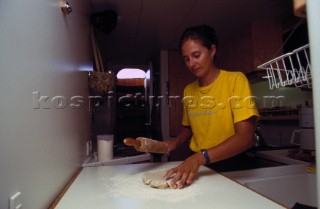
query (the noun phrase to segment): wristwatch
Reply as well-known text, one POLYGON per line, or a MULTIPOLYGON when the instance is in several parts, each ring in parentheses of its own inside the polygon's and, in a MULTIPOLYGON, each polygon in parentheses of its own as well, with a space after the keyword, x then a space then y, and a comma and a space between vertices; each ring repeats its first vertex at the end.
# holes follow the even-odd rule
POLYGON ((205 149, 201 149, 200 152, 204 157, 206 162, 205 165, 209 164, 210 162, 210 158, 207 150, 205 149))

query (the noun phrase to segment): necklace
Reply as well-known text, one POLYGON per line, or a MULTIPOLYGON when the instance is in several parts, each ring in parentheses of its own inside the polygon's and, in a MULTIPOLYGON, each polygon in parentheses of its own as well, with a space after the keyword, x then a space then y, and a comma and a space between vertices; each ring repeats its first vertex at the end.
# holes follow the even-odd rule
POLYGON ((203 87, 202 88, 199 84, 199 82, 198 80, 199 90, 202 94, 207 94, 210 90, 218 77, 219 77, 220 71, 219 69, 213 78, 212 82, 208 85, 203 87))

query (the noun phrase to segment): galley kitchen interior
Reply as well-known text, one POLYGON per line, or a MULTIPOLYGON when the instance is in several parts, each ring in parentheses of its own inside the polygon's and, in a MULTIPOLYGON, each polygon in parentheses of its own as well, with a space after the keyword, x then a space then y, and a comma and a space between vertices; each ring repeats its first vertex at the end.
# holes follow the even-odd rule
POLYGON ((0 137, 0 208, 61 208, 125 208, 121 201, 131 202, 133 208, 156 208, 163 204, 173 208, 196 207, 197 200, 201 200, 205 209, 213 200, 223 208, 256 208, 261 205, 265 208, 286 208, 317 207, 319 203, 317 164, 317 146, 319 125, 318 96, 319 41, 319 2, 315 0, 161 0, 92 0, 76 1, 54 0, 49 2, 37 0, 22 2, 3 0, 1 6, 0 64, 2 72, 0 87, 1 100, 0 137), (219 42, 219 49, 215 60, 217 67, 230 71, 241 71, 249 81, 260 116, 255 123, 254 145, 245 151, 240 159, 217 167, 202 166, 194 183, 181 191, 180 199, 174 200, 157 190, 146 188, 139 175, 144 172, 170 168, 179 164, 191 154, 188 140, 180 147, 169 153, 142 152, 124 143, 124 139, 142 137, 161 142, 175 138, 180 131, 183 112, 182 100, 184 87, 196 78, 187 68, 178 48, 178 41, 185 28, 206 23, 215 28, 219 42), (128 184, 147 195, 140 195, 120 190, 114 182, 120 175, 125 176, 128 184), (220 185, 220 198, 209 196, 215 192, 211 185, 220 185), (235 196, 238 206, 226 200, 235 196), (153 199, 146 194, 158 191, 153 199), (206 195, 201 196, 201 191, 207 191, 206 195))

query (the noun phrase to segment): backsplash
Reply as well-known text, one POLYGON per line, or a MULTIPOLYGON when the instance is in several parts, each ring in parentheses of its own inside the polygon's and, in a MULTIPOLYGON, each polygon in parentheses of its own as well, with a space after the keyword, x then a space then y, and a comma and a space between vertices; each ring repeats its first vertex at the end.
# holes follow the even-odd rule
MULTIPOLYGON (((289 108, 297 108, 297 106, 302 105, 300 106, 304 107, 307 101, 308 106, 312 106, 313 102, 312 101, 312 91, 304 91, 299 88, 291 87, 285 87, 277 89, 274 89, 270 90, 268 81, 266 79, 266 81, 258 83, 252 84, 251 85, 253 93, 257 98, 257 103, 258 107, 272 107, 272 99, 277 99, 278 97, 278 102, 281 102, 279 106, 286 106, 289 108), (267 103, 263 101, 264 97, 269 97, 270 102, 269 100, 267 103)), ((277 106, 277 103, 273 105, 277 106)))
MULTIPOLYGON (((307 105, 312 107, 312 91, 304 91, 298 88, 290 87, 286 87, 275 89, 270 90, 268 81, 252 84, 251 83, 253 93, 257 98, 257 104, 259 108, 269 108, 281 106, 281 108, 291 108, 293 109, 303 107, 307 105)), ((299 120, 260 120, 258 122, 261 128, 261 134, 269 145, 274 146, 288 146, 292 145, 290 142, 292 133, 295 129, 299 128, 299 120)))

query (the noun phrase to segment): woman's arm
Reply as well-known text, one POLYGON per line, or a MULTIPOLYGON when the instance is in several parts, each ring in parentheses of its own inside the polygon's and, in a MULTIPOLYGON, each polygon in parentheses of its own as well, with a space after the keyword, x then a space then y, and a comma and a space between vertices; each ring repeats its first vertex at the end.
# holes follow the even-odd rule
POLYGON ((173 139, 167 140, 165 142, 168 146, 168 152, 169 152, 175 149, 180 145, 184 143, 186 140, 190 139, 192 135, 192 131, 190 127, 188 126, 183 126, 178 136, 173 139))
MULTIPOLYGON (((210 162, 215 162, 229 158, 242 152, 249 148, 253 145, 253 139, 255 120, 254 116, 250 118, 236 123, 235 124, 235 134, 222 143, 215 147, 211 148, 207 150, 210 158, 210 162)), ((167 179, 174 174, 176 174, 172 180, 171 184, 173 185, 178 184, 178 187, 181 188, 186 184, 191 184, 194 177, 197 173, 200 166, 205 164, 205 159, 203 155, 199 153, 195 153, 178 166, 172 169, 168 170, 163 179, 167 179)))
POLYGON ((215 147, 208 149, 209 159, 210 157, 210 162, 215 162, 223 160, 234 156, 241 153, 242 152, 253 146, 254 140, 253 142, 253 138, 255 127, 255 117, 249 117, 251 118, 235 123, 235 133, 234 135, 230 137, 222 143, 215 147))

